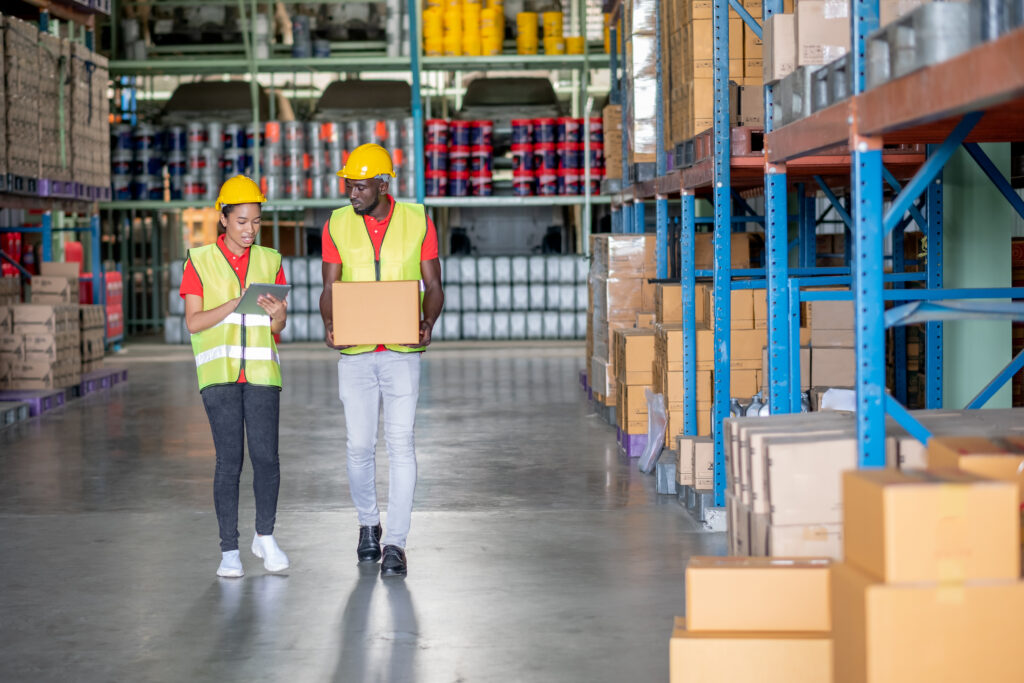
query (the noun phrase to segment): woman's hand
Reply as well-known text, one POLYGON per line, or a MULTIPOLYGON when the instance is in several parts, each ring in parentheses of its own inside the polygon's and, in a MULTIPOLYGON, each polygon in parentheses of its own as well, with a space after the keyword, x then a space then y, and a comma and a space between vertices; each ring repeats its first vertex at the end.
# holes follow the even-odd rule
POLYGON ((286 316, 287 306, 287 301, 282 299, 278 299, 268 294, 263 294, 258 298, 257 303, 271 318, 273 322, 278 322, 284 320, 286 316))

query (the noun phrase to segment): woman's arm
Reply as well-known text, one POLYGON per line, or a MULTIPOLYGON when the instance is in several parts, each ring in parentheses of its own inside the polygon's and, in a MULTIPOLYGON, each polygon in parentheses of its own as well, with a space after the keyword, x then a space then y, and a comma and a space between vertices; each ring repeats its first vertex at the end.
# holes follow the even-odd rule
POLYGON ((211 328, 225 319, 236 307, 241 297, 232 299, 213 309, 203 311, 203 297, 192 294, 187 294, 185 300, 185 311, 186 323, 190 333, 194 334, 211 328))

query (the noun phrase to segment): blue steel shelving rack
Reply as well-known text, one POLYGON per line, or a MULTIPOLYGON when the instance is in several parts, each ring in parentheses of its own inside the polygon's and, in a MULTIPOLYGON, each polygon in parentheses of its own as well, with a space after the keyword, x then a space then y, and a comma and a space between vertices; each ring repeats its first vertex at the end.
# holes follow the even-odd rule
MULTIPOLYGON (((861 467, 885 466, 885 421, 887 413, 918 438, 927 439, 930 434, 892 397, 886 396, 883 301, 933 301, 951 299, 987 299, 1020 297, 1021 290, 1013 288, 942 290, 942 168, 958 147, 964 147, 1020 215, 1024 216, 1024 204, 975 142, 1014 140, 1024 117, 1021 109, 1024 75, 1009 66, 1024 58, 1024 29, 1016 29, 996 41, 978 46, 965 54, 865 92, 864 86, 864 38, 878 23, 878 0, 854 0, 851 25, 855 80, 853 98, 767 135, 768 161, 782 163, 834 144, 848 143, 853 153, 851 168, 851 219, 854 246, 852 292, 802 293, 791 282, 791 304, 804 300, 854 298, 856 314, 857 430, 861 467), (886 234, 893 232, 897 246, 907 213, 925 229, 928 247, 924 290, 884 290, 883 247, 886 234), (882 164, 882 144, 910 140, 929 143, 927 162, 903 187, 888 177, 882 164), (893 187, 897 194, 888 209, 883 205, 883 182, 893 187), (935 88, 935 83, 958 83, 958 88, 935 88)), ((937 318, 926 323, 926 406, 934 409, 942 406, 942 322, 937 318)), ((1024 364, 1024 357, 1017 357, 966 407, 979 408, 1024 364)), ((894 266, 902 259, 902 252, 894 248, 894 266)))
MULTIPOLYGON (((852 234, 861 234, 868 218, 863 202, 882 208, 881 180, 872 198, 853 194, 854 211, 840 202, 823 176, 851 186, 850 168, 867 163, 898 192, 902 190, 897 177, 910 177, 926 158, 916 151, 883 154, 880 143, 866 158, 864 150, 837 153, 834 148, 848 142, 846 134, 782 159, 767 153, 759 163, 757 184, 764 189, 765 216, 731 215, 735 192, 730 145, 728 74, 728 20, 731 7, 758 36, 762 33, 758 22, 736 0, 715 0, 713 7, 714 55, 714 157, 701 166, 665 174, 665 150, 659 149, 656 181, 625 186, 613 200, 613 232, 644 233, 644 200, 654 200, 659 277, 667 276, 668 195, 680 196, 680 276, 682 287, 684 384, 685 399, 684 433, 697 433, 695 393, 696 367, 694 295, 696 277, 712 276, 715 295, 715 382, 713 425, 715 444, 715 505, 724 503, 725 478, 722 421, 729 414, 730 289, 766 287, 768 296, 769 407, 774 414, 800 410, 799 349, 799 303, 814 296, 799 289, 810 284, 849 285, 860 261, 851 262, 848 239, 846 261, 852 268, 814 268, 815 240, 814 192, 818 186, 852 234), (765 269, 731 270, 730 237, 735 222, 762 222, 765 233, 765 269), (709 222, 714 228, 714 266, 711 272, 697 272, 694 266, 694 226, 709 222), (710 195, 715 212, 712 219, 695 218, 696 192, 710 195), (788 213, 791 180, 798 206, 796 217, 788 213), (799 268, 789 268, 789 252, 797 247, 799 268), (796 219, 797 240, 789 241, 789 226, 796 219)), ((863 291, 862 302, 881 301, 882 283, 892 281, 894 288, 923 277, 930 288, 941 286, 941 182, 929 184, 925 198, 916 206, 905 200, 889 211, 899 224, 897 246, 905 226, 913 219, 926 231, 929 243, 936 243, 924 274, 903 274, 902 249, 892 257, 895 273, 883 277, 882 242, 870 254, 861 249, 857 255, 869 260, 877 281, 863 291)), ((941 405, 941 322, 927 323, 927 407, 941 405)), ((884 329, 861 330, 858 358, 870 352, 880 358, 864 381, 884 394, 884 329)), ((613 102, 623 104, 623 179, 629 178, 625 110, 629 95, 617 61, 625 67, 625 40, 611 62, 613 102)), ((771 141, 774 87, 765 87, 765 131, 771 141)), ((627 33, 619 6, 613 8, 612 35, 627 33)), ((869 433, 864 425, 885 424, 876 411, 865 410, 860 432, 869 433)), ((762 19, 782 11, 782 0, 764 0, 762 19)), ((860 45, 872 25, 858 7, 860 45)), ((656 48, 658 93, 662 88, 660 24, 656 48)), ((740 168, 743 187, 750 188, 749 164, 740 168)), ((848 129, 846 110, 832 118, 848 129)), ((663 110, 658 108, 658 136, 662 142, 663 110)), ((818 298, 850 298, 850 293, 831 293, 818 298)), ((905 363, 898 360, 898 371, 905 373, 905 363)), ((871 391, 859 390, 862 401, 871 391)))

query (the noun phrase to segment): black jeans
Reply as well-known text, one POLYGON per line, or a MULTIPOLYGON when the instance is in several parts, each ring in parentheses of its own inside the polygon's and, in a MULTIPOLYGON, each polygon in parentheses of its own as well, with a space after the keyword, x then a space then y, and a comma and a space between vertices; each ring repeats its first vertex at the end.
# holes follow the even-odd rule
POLYGON ((280 480, 278 449, 280 389, 274 387, 241 383, 237 384, 211 386, 202 390, 201 394, 211 427, 216 453, 216 463, 214 481, 214 502, 218 520, 222 551, 238 550, 238 516, 239 482, 243 463, 244 439, 247 433, 250 458, 254 472, 253 483, 256 512, 256 532, 261 535, 273 534, 280 480))

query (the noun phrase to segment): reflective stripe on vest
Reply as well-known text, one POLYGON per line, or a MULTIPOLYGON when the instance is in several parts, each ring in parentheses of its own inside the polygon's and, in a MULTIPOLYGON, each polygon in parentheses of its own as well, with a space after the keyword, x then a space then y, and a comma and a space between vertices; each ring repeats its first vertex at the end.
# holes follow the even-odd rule
MULTIPOLYGON (((427 231, 425 210, 422 205, 395 202, 394 209, 382 242, 379 264, 376 259, 373 244, 364 220, 349 206, 333 211, 329 223, 328 230, 342 260, 341 281, 346 282, 411 280, 422 281, 421 262, 422 247, 427 231)), ((352 355, 374 351, 376 345, 362 345, 342 350, 343 354, 352 355)), ((398 345, 385 345, 388 350, 405 353, 424 351, 424 347, 409 347, 398 345)), ((421 306, 423 288, 421 284, 421 306)))
MULTIPOLYGON (((244 368, 246 381, 253 384, 281 387, 281 374, 277 349, 273 338, 270 315, 246 315, 231 313, 219 323, 191 336, 200 389, 213 385, 235 383, 244 368)), ((188 256, 203 286, 203 310, 211 310, 239 296, 242 288, 238 276, 216 243, 188 251, 188 256)), ((245 287, 257 283, 274 283, 281 266, 281 255, 275 250, 254 245, 250 248, 248 268, 245 277, 245 287)))

